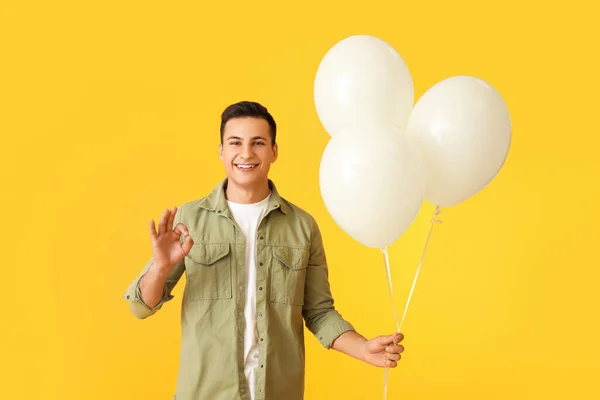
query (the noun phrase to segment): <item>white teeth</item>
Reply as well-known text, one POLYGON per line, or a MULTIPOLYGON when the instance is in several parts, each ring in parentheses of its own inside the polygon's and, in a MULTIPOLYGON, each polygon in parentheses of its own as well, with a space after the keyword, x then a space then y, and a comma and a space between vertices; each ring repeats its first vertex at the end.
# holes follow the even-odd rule
POLYGON ((244 169, 251 169, 255 167, 255 165, 237 165, 239 168, 244 169))

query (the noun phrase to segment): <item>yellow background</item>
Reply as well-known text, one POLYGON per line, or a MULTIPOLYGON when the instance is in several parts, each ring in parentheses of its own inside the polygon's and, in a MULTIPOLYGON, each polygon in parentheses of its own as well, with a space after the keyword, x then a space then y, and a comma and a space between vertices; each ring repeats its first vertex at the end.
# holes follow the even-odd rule
MULTIPOLYGON (((415 85, 415 101, 436 82, 454 75, 473 75, 488 81, 503 95, 512 116, 513 139, 509 157, 497 178, 482 193, 441 213, 404 326, 406 352, 400 366, 392 371, 388 399, 600 399, 599 296, 600 162, 597 118, 598 108, 597 13, 582 0, 558 3, 513 1, 388 1, 362 2, 196 2, 3 2, 0 6, 0 104, 2 215, 2 305, 0 399, 170 399, 175 389, 179 340, 179 309, 183 284, 175 289, 176 298, 157 315, 143 322, 135 319, 120 296, 151 255, 147 223, 164 209, 206 195, 225 174, 217 156, 219 117, 225 105, 244 99, 260 101, 272 111, 279 125, 280 158, 271 173, 283 195, 313 214, 321 226, 330 263, 330 279, 338 308, 366 337, 391 333, 395 328, 380 251, 365 248, 350 238, 330 219, 319 194, 318 177, 319 160, 329 138, 318 121, 313 102, 313 81, 320 59, 335 42, 353 34, 373 34, 392 44, 408 63, 415 85)), ((306 399, 378 399, 382 396, 383 371, 322 347, 309 334, 306 399)), ((416 221, 390 250, 397 310, 402 311, 427 232, 432 206, 426 202, 416 221)))

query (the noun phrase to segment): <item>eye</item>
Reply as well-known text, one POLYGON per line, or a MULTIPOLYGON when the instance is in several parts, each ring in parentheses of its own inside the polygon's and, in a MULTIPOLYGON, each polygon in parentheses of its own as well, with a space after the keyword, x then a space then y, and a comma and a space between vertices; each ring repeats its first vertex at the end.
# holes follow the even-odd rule
POLYGON ((229 144, 234 146, 239 145, 240 142, 238 141, 232 141, 230 142, 229 143, 229 144))
POLYGON ((258 141, 253 144, 257 145, 261 146, 264 145, 264 142, 258 141))

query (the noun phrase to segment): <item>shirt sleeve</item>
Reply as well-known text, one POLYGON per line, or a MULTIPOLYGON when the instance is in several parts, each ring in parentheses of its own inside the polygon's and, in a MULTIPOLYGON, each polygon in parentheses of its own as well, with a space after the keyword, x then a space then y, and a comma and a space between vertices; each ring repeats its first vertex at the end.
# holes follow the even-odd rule
POLYGON ((332 296, 328 279, 328 268, 320 231, 316 222, 312 218, 311 237, 311 243, 309 263, 307 269, 304 298, 303 313, 307 328, 316 336, 319 341, 325 348, 330 349, 334 340, 346 331, 355 330, 353 326, 341 316, 334 306, 334 300, 332 296))
POLYGON ((156 306, 151 308, 142 299, 140 287, 140 280, 153 264, 154 260, 151 258, 144 267, 142 271, 129 286, 123 296, 124 299, 128 300, 131 312, 139 319, 144 319, 156 313, 163 305, 174 297, 171 293, 177 283, 182 275, 184 270, 184 261, 181 261, 173 270, 170 274, 164 286, 162 298, 156 306))
MULTIPOLYGON (((122 298, 129 302, 131 312, 139 319, 144 319, 156 313, 163 305, 174 297, 171 293, 174 288, 181 277, 185 269, 185 262, 183 260, 177 264, 168 277, 163 290, 163 296, 157 305, 151 308, 143 301, 140 288, 140 281, 155 261, 151 257, 137 277, 131 282, 122 298)), ((178 208, 174 221, 174 227, 181 221, 181 208, 178 208)), ((184 239, 183 234, 179 240, 183 243, 184 239)))

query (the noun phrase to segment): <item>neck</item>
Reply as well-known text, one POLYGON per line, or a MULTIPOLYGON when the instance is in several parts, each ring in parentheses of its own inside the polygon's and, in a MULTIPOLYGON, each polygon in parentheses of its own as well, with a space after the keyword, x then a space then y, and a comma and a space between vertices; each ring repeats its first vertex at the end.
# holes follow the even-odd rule
POLYGON ((270 191, 268 184, 268 181, 264 181, 264 183, 258 184, 251 187, 238 186, 232 181, 228 179, 227 186, 225 191, 226 199, 234 203, 247 204, 252 204, 257 203, 265 199, 269 195, 270 191))

